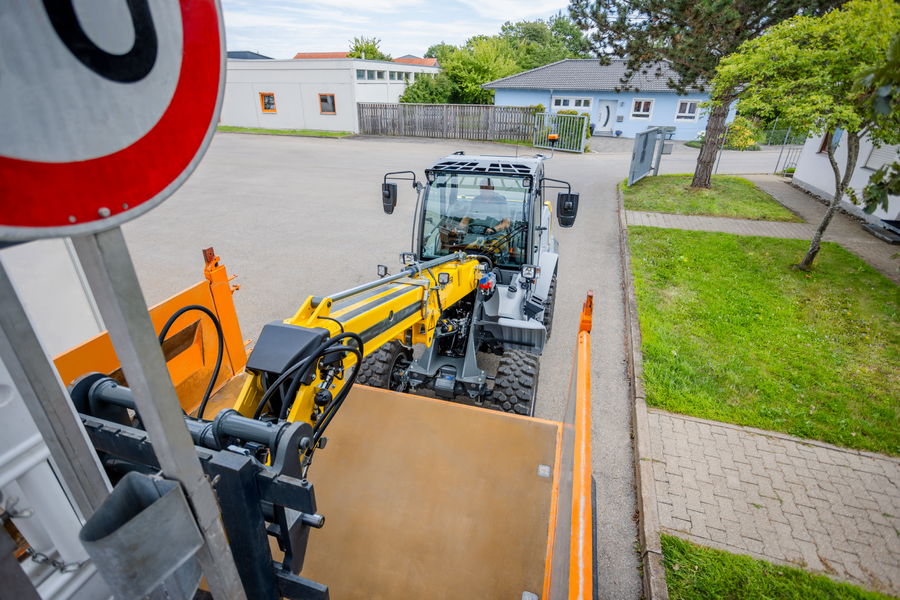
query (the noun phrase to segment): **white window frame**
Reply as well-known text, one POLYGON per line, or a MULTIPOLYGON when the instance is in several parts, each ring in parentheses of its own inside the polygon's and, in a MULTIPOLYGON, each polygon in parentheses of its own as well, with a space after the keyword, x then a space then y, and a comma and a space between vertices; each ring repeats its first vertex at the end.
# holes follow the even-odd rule
POLYGON ((650 121, 653 115, 653 111, 655 107, 655 99, 651 98, 632 98, 630 102, 630 120, 650 121), (636 102, 650 102, 650 106, 649 113, 646 117, 644 116, 635 116, 634 106, 636 102))
POLYGON ((676 109, 675 122, 696 122, 699 117, 700 109, 699 104, 703 101, 698 99, 678 99, 678 105, 676 109), (688 113, 681 113, 680 110, 683 103, 688 104, 692 103, 696 104, 695 112, 692 116, 688 113))
POLYGON ((593 107, 593 97, 573 96, 561 96, 553 95, 550 102, 551 110, 579 110, 579 112, 589 112, 593 107), (590 105, 576 107, 575 103, 576 99, 582 101, 582 105, 586 100, 590 105), (569 106, 563 106, 562 104, 564 100, 569 100, 569 106), (558 105, 556 104, 557 100, 561 103, 558 105))

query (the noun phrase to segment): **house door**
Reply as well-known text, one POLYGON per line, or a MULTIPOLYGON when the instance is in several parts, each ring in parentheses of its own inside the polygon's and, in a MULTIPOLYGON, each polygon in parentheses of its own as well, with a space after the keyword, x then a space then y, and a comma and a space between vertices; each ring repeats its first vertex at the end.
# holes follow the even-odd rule
POLYGON ((597 101, 597 117, 595 123, 594 135, 611 135, 615 126, 616 109, 617 101, 597 101))

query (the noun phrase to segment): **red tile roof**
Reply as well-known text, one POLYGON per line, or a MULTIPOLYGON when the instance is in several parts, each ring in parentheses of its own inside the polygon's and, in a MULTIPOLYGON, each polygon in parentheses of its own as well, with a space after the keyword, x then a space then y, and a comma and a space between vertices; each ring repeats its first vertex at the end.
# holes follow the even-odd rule
POLYGON ((330 59, 347 58, 349 52, 308 52, 304 53, 302 52, 295 55, 293 59, 330 59))
POLYGON ((394 59, 394 62, 407 64, 429 66, 438 66, 436 58, 417 58, 413 59, 413 58, 408 59, 404 58, 394 59))

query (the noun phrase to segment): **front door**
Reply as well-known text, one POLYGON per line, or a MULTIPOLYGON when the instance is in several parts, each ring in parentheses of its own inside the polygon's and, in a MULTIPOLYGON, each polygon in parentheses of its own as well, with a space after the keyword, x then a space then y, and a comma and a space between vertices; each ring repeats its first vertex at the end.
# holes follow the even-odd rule
POLYGON ((615 125, 616 109, 617 101, 602 101, 597 101, 597 115, 595 125, 594 135, 612 135, 615 125))

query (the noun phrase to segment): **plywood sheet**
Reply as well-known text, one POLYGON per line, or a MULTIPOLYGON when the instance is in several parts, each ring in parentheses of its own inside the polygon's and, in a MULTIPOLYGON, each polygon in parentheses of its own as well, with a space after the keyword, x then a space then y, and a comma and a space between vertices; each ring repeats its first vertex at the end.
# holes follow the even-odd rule
POLYGON ((308 477, 314 483, 319 513, 327 517, 323 530, 312 530, 302 576, 329 586, 333 600, 365 598, 424 599, 521 598, 524 591, 542 595, 550 529, 559 424, 359 386, 355 386, 327 432, 327 448, 317 452, 308 477), (539 475, 540 465, 550 467, 549 478, 539 475))

